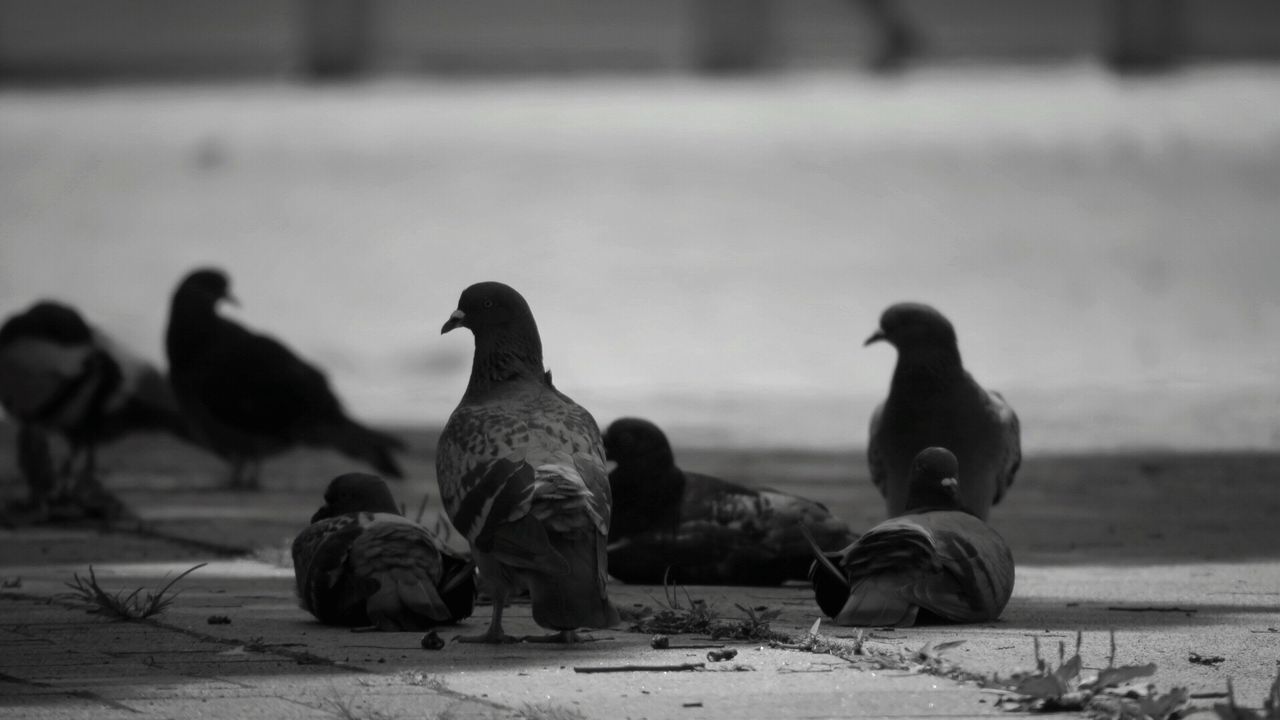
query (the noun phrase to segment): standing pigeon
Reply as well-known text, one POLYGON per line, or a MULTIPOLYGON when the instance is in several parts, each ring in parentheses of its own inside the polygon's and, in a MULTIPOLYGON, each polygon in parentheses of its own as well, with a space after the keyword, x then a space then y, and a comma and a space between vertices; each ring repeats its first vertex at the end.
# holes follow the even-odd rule
POLYGON ((672 449, 663 431, 650 421, 636 418, 614 420, 603 436, 606 458, 618 464, 609 477, 613 499, 613 511, 608 563, 612 576, 629 583, 660 584, 665 583, 773 586, 791 579, 806 580, 812 558, 804 530, 808 530, 822 548, 844 548, 858 536, 822 505, 797 496, 768 489, 752 489, 703 474, 683 471, 675 463, 672 449))
POLYGON ((599 429, 591 414, 553 387, 543 367, 541 339, 532 313, 524 298, 511 287, 493 281, 468 286, 441 333, 463 326, 474 332, 475 348, 470 378, 462 399, 449 418, 438 444, 436 467, 442 498, 453 525, 468 539, 481 574, 492 589, 493 612, 488 632, 461 641, 498 643, 512 640, 502 631, 501 618, 505 599, 514 588, 529 589, 534 622, 560 633, 546 639, 573 643, 577 627, 605 628, 620 621, 607 593, 607 551, 611 498, 599 429))
POLYGON ((198 439, 232 464, 231 487, 258 488, 258 469, 264 457, 301 445, 331 447, 393 478, 403 477, 391 451, 403 450, 403 442, 391 436, 365 427, 347 416, 324 374, 272 338, 257 334, 217 314, 216 307, 220 300, 232 301, 227 275, 216 269, 199 269, 186 276, 173 295, 166 337, 172 388, 198 439))
POLYGON ((842 625, 876 626, 889 625, 908 626, 925 619, 955 622, 983 622, 997 619, 1010 598, 1014 582, 1014 559, 1004 539, 984 522, 961 508, 957 458, 945 448, 931 447, 920 452, 912 463, 906 513, 881 522, 840 553, 824 554, 815 546, 817 557, 811 575, 818 604, 823 612, 842 625))
POLYGON ((350 472, 331 481, 325 493, 325 504, 311 517, 311 524, 295 538, 292 547, 297 592, 301 606, 323 623, 347 626, 373 626, 385 631, 422 630, 437 625, 456 622, 471 615, 475 595, 474 564, 450 550, 427 528, 402 516, 384 480, 374 475, 350 472))
POLYGON ((887 399, 877 407, 871 418, 868 457, 872 480, 885 497, 889 516, 901 514, 906 507, 911 461, 920 450, 934 445, 952 449, 967 474, 960 496, 966 509, 985 521, 992 505, 998 503, 1012 483, 1021 460, 1019 420, 1001 394, 983 389, 962 366, 954 327, 940 312, 924 304, 900 303, 885 309, 878 329, 864 344, 887 341, 898 349, 898 358, 887 399))
POLYGON ((11 317, 0 328, 0 404, 18 423, 18 463, 30 487, 32 504, 47 511, 49 504, 68 500, 83 505, 85 510, 113 512, 115 502, 96 477, 96 446, 133 432, 166 431, 183 438, 186 427, 165 379, 153 365, 137 357, 89 324, 70 306, 46 299, 11 317), (54 471, 48 435, 63 436, 71 450, 60 471, 54 471), (83 456, 80 472, 75 473, 75 462, 83 456), (108 507, 95 507, 100 501, 108 507))

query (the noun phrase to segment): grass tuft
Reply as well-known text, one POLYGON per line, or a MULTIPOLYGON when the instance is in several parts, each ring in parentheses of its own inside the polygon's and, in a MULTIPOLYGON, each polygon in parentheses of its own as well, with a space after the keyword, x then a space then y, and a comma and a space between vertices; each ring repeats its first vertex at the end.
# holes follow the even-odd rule
POLYGON ((173 602, 180 591, 169 592, 176 583, 194 571, 203 567, 208 563, 200 563, 180 573, 156 592, 143 592, 143 588, 137 588, 127 594, 123 591, 112 594, 101 587, 91 566, 89 566, 87 578, 81 578, 77 573, 73 575, 74 582, 65 584, 73 591, 60 595, 85 605, 91 614, 99 614, 117 620, 141 620, 163 613, 173 602))

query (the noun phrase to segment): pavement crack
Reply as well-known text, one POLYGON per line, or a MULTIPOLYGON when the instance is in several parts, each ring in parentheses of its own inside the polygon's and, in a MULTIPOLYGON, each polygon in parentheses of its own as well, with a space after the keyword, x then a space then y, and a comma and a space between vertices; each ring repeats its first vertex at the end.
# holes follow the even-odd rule
POLYGON ((0 672, 0 682, 7 682, 24 686, 57 691, 66 695, 98 703, 115 709, 137 714, 141 714, 141 711, 129 706, 102 696, 89 690, 79 689, 71 689, 56 685, 19 677, 0 672))

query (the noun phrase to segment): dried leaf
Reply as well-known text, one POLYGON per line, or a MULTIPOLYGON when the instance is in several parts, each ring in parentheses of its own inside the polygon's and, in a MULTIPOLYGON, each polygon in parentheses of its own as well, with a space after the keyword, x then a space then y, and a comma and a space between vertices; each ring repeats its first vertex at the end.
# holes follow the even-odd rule
POLYGON ((1048 675, 1038 675, 1025 678, 1012 688, 1013 692, 1033 698, 1046 700, 1061 698, 1073 689, 1064 683, 1061 678, 1053 674, 1048 675))
POLYGON ((1095 689, 1119 685, 1141 677, 1147 677, 1153 675, 1157 668, 1153 662, 1145 665, 1135 666, 1107 667, 1101 670, 1095 680, 1085 685, 1095 689))

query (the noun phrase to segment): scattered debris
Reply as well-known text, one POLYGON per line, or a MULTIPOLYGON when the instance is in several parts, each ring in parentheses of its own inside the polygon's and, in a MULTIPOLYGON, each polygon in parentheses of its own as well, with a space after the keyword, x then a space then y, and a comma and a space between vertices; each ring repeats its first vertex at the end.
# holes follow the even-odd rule
POLYGON ((683 703, 681 707, 688 708, 699 708, 703 707, 703 703, 700 701, 691 702, 683 703))
POLYGON ((1203 656, 1195 652, 1191 652, 1188 657, 1188 661, 1193 664, 1215 667, 1225 661, 1225 658, 1221 656, 1203 656))
POLYGON ((428 650, 441 650, 446 644, 444 640, 440 637, 436 631, 432 630, 423 635, 420 642, 422 648, 428 650))
POLYGON ((89 613, 103 615, 119 620, 140 620, 162 613, 169 607, 177 596, 177 591, 169 595, 169 590, 180 580, 208 563, 200 563, 180 573, 155 593, 149 592, 142 596, 143 588, 138 588, 127 594, 122 591, 111 595, 98 584, 92 566, 89 567, 87 580, 73 573, 74 583, 65 583, 73 592, 63 593, 59 596, 85 605, 89 613))
POLYGON ((441 676, 433 674, 429 675, 419 671, 402 671, 396 675, 401 681, 408 685, 425 687, 442 692, 447 690, 448 688, 444 680, 441 676))
POLYGON ((1132 607, 1120 606, 1109 606, 1105 609, 1109 611, 1132 612, 1171 613, 1182 613, 1190 615, 1199 611, 1195 608, 1184 608, 1176 606, 1163 607, 1157 606, 1136 606, 1132 607))
POLYGON ((231 624, 231 619, 225 615, 212 615, 207 617, 206 622, 210 625, 226 625, 231 624))
POLYGON ((718 662, 732 659, 737 656, 738 652, 736 649, 728 648, 730 649, 716 650, 712 650, 707 653, 707 660, 711 662, 718 662))
POLYGON ((1075 654, 1065 660, 1065 643, 1059 643, 1059 666, 1055 668, 1041 658, 1039 639, 1033 637, 1036 670, 1028 674, 1020 674, 1003 681, 996 677, 986 686, 1011 691, 997 704, 1007 709, 1027 712, 1087 711, 1094 715, 1121 720, 1137 720, 1143 718, 1166 720, 1181 717, 1189 702, 1189 692, 1184 688, 1176 688, 1160 695, 1149 685, 1144 693, 1136 690, 1120 691, 1120 687, 1136 679, 1153 675, 1156 670, 1155 663, 1115 667, 1115 633, 1111 631, 1108 664, 1092 678, 1081 679, 1082 660, 1080 654, 1083 633, 1077 633, 1075 654))
POLYGON ((701 670, 705 668, 705 663, 687 663, 671 665, 633 665, 574 667, 574 671, 578 673, 646 672, 676 672, 701 670))

